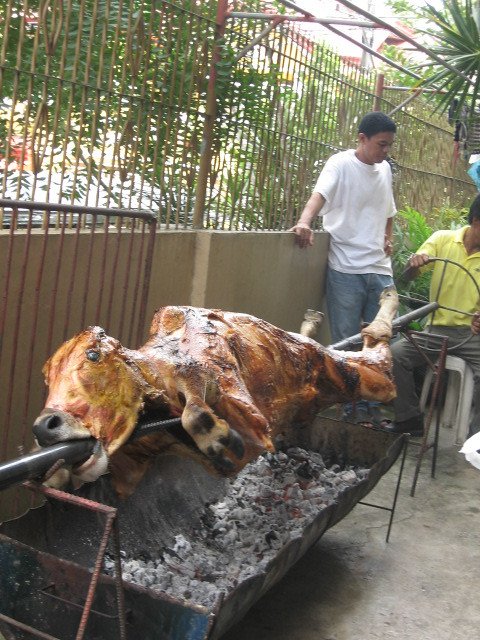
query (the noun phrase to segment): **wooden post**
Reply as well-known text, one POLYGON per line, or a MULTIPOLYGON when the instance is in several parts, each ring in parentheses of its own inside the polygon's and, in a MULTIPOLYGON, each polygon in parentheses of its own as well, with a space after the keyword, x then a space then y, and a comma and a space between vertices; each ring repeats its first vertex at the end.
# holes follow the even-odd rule
POLYGON ((195 202, 193 216, 193 228, 203 228, 204 212, 208 182, 211 166, 213 135, 216 117, 216 64, 220 58, 220 52, 217 42, 223 35, 225 31, 226 18, 228 11, 228 0, 218 0, 216 21, 215 44, 213 50, 209 73, 209 78, 207 88, 206 107, 202 142, 201 147, 199 170, 195 195, 195 202))
POLYGON ((381 111, 381 100, 383 96, 384 84, 385 78, 384 74, 379 73, 377 76, 375 90, 375 96, 373 106, 373 111, 381 111))

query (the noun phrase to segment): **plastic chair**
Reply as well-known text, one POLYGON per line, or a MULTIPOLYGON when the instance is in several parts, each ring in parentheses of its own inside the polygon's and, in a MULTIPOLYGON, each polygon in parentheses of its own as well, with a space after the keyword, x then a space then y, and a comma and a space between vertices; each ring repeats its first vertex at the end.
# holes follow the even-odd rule
MULTIPOLYGON (((448 427, 456 426, 455 440, 456 444, 462 443, 468 436, 474 388, 474 375, 472 369, 465 360, 455 356, 447 355, 446 359, 445 370, 449 372, 448 383, 446 390, 444 405, 440 422, 441 426, 448 427)), ((420 400, 420 409, 424 412, 433 378, 433 371, 428 369, 424 380, 420 400)))

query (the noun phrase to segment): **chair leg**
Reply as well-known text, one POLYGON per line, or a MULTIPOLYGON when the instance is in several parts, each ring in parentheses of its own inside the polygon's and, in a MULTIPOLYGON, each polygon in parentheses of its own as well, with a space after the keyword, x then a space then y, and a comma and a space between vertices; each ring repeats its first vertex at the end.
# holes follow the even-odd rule
POLYGON ((458 423, 459 412, 460 408, 460 393, 463 388, 464 382, 464 376, 460 371, 454 370, 448 370, 448 380, 443 411, 442 415, 441 424, 444 427, 452 427, 458 423))
POLYGON ((463 443, 468 437, 472 408, 472 404, 474 389, 474 379, 472 371, 467 371, 464 378, 461 396, 459 399, 459 405, 457 413, 456 432, 456 436, 455 443, 458 445, 463 443))

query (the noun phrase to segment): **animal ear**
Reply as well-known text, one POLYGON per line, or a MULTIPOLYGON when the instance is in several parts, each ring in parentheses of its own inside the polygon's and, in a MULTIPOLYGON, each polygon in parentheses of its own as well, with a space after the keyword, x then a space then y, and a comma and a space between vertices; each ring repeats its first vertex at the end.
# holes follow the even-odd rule
POLYGON ((50 370, 51 362, 51 358, 45 362, 45 363, 42 368, 42 375, 43 373, 45 383, 48 384, 47 381, 50 370))

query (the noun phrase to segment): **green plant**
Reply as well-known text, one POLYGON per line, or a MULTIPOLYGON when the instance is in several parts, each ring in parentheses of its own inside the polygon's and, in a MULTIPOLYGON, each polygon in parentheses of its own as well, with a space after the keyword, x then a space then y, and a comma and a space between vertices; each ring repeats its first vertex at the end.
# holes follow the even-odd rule
POLYGON ((408 206, 398 212, 394 220, 394 254, 392 260, 394 278, 400 298, 400 313, 403 314, 416 307, 428 301, 431 276, 431 272, 423 273, 413 280, 407 282, 403 275, 405 268, 411 254, 416 252, 421 245, 430 237, 433 232, 442 229, 453 229, 458 228, 466 224, 465 220, 467 211, 463 209, 457 209, 446 206, 433 210, 427 219, 423 214, 408 206))
POLYGON ((443 92, 436 98, 437 106, 442 112, 454 106, 451 116, 460 117, 466 108, 470 114, 474 114, 478 101, 480 85, 480 76, 478 72, 480 67, 479 30, 479 0, 444 0, 442 9, 438 9, 427 2, 422 12, 431 26, 424 32, 434 39, 434 43, 430 48, 433 53, 448 63, 449 67, 441 66, 435 61, 429 62, 424 66, 432 70, 423 84, 427 86, 433 85, 443 92))
POLYGON ((421 213, 408 206, 398 212, 394 222, 394 253, 392 261, 394 277, 402 302, 404 306, 412 306, 405 303, 405 298, 410 298, 428 301, 430 278, 430 273, 425 273, 408 283, 403 276, 404 270, 409 258, 434 231, 421 213))

